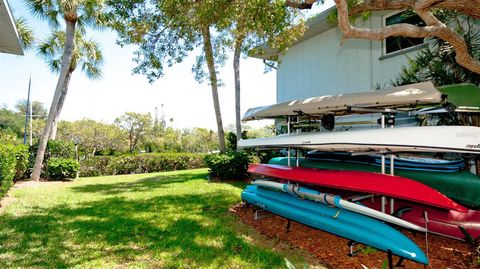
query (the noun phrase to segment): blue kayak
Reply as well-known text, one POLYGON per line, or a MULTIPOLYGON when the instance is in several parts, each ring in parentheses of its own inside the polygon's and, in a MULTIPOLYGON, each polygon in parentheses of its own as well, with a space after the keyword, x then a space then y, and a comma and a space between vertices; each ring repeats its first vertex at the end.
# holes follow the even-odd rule
POLYGON ((330 233, 373 247, 386 252, 390 251, 395 255, 423 264, 428 264, 428 259, 422 250, 412 241, 397 230, 378 220, 353 212, 332 207, 327 205, 312 201, 303 199, 299 199, 291 195, 258 187, 250 184, 242 193, 242 199, 249 203, 281 216, 330 233))
MULTIPOLYGON (((463 159, 458 159, 450 160, 426 157, 406 156, 401 156, 394 159, 394 168, 398 169, 423 171, 440 172, 457 172, 462 170, 466 167, 463 159)), ((333 161, 353 163, 366 164, 377 166, 381 166, 381 155, 361 155, 353 156, 349 153, 335 152, 309 151, 306 157, 309 159, 323 161, 333 161)), ((390 168, 390 158, 385 159, 386 168, 390 168)))

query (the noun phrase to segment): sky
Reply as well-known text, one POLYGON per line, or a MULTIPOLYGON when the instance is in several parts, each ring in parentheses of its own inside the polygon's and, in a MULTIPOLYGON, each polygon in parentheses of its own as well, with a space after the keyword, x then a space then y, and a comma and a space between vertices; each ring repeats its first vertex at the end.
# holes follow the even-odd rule
MULTIPOLYGON (((136 63, 132 62, 134 46, 121 47, 115 44, 116 34, 110 30, 98 32, 89 29, 89 36, 100 44, 104 55, 103 76, 97 80, 89 80, 79 69, 73 73, 66 101, 60 119, 70 121, 88 118, 108 123, 112 123, 115 118, 128 111, 154 114, 157 106, 159 118, 162 114, 161 110, 162 104, 167 125, 177 128, 186 128, 199 127, 217 130, 210 87, 206 84, 197 84, 191 71, 196 55, 191 55, 181 63, 166 69, 163 77, 150 84, 145 76, 131 74, 136 63), (168 121, 173 117, 173 122, 168 121)), ((26 51, 24 57, 0 53, 0 104, 5 105, 10 109, 14 109, 14 104, 20 99, 26 99, 29 79, 31 76, 31 99, 42 102, 49 109, 58 78, 57 74, 52 73, 43 60, 36 55, 34 51, 26 51)), ((248 108, 276 103, 276 71, 265 73, 262 60, 253 58, 241 59, 241 113, 244 114, 248 108)), ((225 85, 219 89, 220 104, 224 128, 235 123, 234 85, 231 56, 224 67, 219 70, 220 76, 225 85)), ((46 23, 32 16, 21 0, 9 1, 14 17, 25 17, 39 39, 46 37, 50 30, 46 23)), ((330 6, 332 1, 327 1, 325 5, 316 5, 313 10, 308 12, 308 16, 330 6)), ((255 128, 272 123, 269 121, 258 121, 248 123, 255 128)))

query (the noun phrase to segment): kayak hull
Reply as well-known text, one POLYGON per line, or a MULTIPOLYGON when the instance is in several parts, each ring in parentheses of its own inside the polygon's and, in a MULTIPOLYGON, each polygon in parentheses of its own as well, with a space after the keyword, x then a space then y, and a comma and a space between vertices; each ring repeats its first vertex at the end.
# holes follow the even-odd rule
POLYGON ((354 131, 324 132, 284 135, 273 137, 249 139, 238 141, 238 148, 255 148, 259 149, 280 148, 284 148, 288 147, 312 150, 332 151, 337 152, 341 151, 348 152, 447 152, 480 154, 480 127, 466 126, 426 126, 422 127, 409 127, 377 129, 354 131))
MULTIPOLYGON (((480 210, 480 177, 466 171, 445 173, 443 172, 436 172, 414 171, 402 169, 396 169, 394 174, 399 176, 417 181, 437 190, 446 196, 456 201, 466 205, 476 210, 480 210)), ((380 168, 372 165, 346 162, 321 161, 303 158, 299 158, 299 166, 307 168, 313 168, 333 170, 348 171, 380 172, 380 168)), ((270 159, 269 164, 288 165, 288 158, 282 157, 270 159)), ((291 163, 295 163, 295 159, 291 158, 291 163)))
POLYGON ((269 177, 293 181, 301 183, 359 192, 377 194, 406 200, 441 208, 448 210, 454 210, 467 213, 467 209, 439 192, 421 183, 403 177, 387 175, 377 173, 356 171, 347 171, 316 169, 299 167, 290 167, 281 165, 261 164, 251 164, 248 169, 248 173, 258 174, 269 177))
MULTIPOLYGON (((395 157, 394 162, 394 168, 397 169, 439 172, 457 172, 462 170, 466 167, 463 159, 449 160, 431 158, 407 156, 401 156, 399 157, 395 157)), ((367 164, 375 166, 381 166, 381 155, 352 155, 348 153, 336 152, 326 152, 312 151, 307 153, 306 158, 313 160, 323 161, 340 162, 367 164)), ((385 165, 388 170, 390 167, 390 158, 385 158, 385 165)))
POLYGON ((428 264, 428 259, 420 248, 413 242, 400 232, 384 223, 375 219, 353 212, 332 207, 312 201, 299 199, 287 194, 275 191, 259 188, 250 184, 242 193, 242 199, 249 203, 281 216, 336 235, 373 247, 386 252, 390 251, 395 255, 417 262, 424 264, 428 264))

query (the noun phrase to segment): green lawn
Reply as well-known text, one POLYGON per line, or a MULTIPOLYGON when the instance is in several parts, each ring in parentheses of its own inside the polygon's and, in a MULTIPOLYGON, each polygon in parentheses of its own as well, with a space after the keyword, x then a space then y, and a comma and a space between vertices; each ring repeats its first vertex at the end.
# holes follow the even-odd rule
POLYGON ((68 183, 55 183, 15 189, 11 193, 15 200, 5 207, 0 214, 0 268, 18 267, 71 268, 264 268, 285 268, 284 257, 302 266, 304 262, 301 254, 259 236, 255 231, 236 221, 235 217, 227 211, 230 206, 239 202, 243 184, 224 184, 207 182, 205 169, 151 174, 84 178, 68 183))

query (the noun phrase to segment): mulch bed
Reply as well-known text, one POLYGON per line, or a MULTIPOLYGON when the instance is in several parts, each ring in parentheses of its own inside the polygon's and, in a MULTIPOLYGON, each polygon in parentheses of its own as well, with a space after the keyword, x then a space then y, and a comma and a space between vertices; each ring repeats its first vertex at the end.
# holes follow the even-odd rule
MULTIPOLYGON (((349 249, 347 245, 348 240, 304 225, 296 222, 291 222, 290 231, 286 232, 287 219, 275 215, 256 221, 254 219, 254 213, 257 208, 252 206, 244 207, 240 204, 231 208, 231 212, 238 216, 241 221, 253 227, 268 238, 277 238, 288 242, 293 246, 303 249, 311 253, 327 266, 331 268, 366 268, 382 268, 382 265, 387 261, 387 257, 386 253, 361 245, 356 245, 354 249, 362 249, 353 257, 347 256, 349 249)), ((480 266, 473 261, 472 253, 465 242, 430 234, 428 234, 428 254, 430 264, 427 268, 451 268, 453 269, 480 268, 480 266)), ((403 233, 419 245, 419 247, 425 251, 426 247, 425 235, 406 231, 403 233)), ((404 268, 425 268, 423 265, 410 261, 406 260, 403 262, 404 268)), ((394 264, 398 259, 398 257, 394 257, 394 264)))

